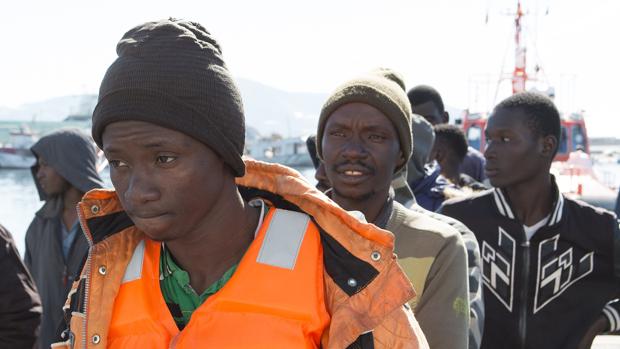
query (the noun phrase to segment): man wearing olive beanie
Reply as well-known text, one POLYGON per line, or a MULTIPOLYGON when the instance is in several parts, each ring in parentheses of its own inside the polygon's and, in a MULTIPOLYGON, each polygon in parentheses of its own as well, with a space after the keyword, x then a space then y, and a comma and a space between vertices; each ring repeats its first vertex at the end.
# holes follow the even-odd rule
POLYGON ((450 349, 468 347, 469 308, 468 293, 467 257, 464 242, 459 232, 450 226, 423 213, 408 209, 394 200, 391 184, 393 177, 405 168, 412 151, 411 111, 402 80, 397 73, 386 69, 380 69, 351 80, 338 87, 326 101, 321 112, 317 132, 317 151, 323 162, 323 168, 332 189, 327 192, 335 202, 348 211, 358 211, 354 215, 392 232, 395 237, 395 250, 399 263, 412 283, 417 294, 409 303, 425 334, 431 348, 450 349))
POLYGON ((396 168, 397 172, 404 168, 412 153, 411 108, 406 95, 402 87, 403 81, 398 73, 388 69, 382 68, 351 80, 337 88, 328 99, 322 108, 319 120, 317 134, 317 154, 322 159, 322 140, 326 122, 330 115, 343 104, 358 102, 369 105, 382 111, 395 127, 399 138, 400 148, 406 163, 396 168))
POLYGON ((127 32, 117 45, 118 56, 102 80, 98 103, 93 114, 92 136, 108 158, 114 191, 96 190, 87 193, 77 207, 91 249, 80 278, 73 286, 65 313, 69 327, 58 347, 117 348, 344 348, 370 345, 379 348, 429 348, 417 322, 405 304, 416 294, 393 258, 393 236, 375 226, 361 223, 309 185, 298 172, 283 166, 242 159, 244 144, 244 117, 240 95, 223 61, 221 48, 209 32, 198 23, 171 19, 141 24, 127 32))

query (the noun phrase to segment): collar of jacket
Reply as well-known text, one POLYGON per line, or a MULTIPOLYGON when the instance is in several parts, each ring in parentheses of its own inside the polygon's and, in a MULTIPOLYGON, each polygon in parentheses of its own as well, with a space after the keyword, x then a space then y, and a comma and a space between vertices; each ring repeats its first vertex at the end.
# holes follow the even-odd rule
POLYGON ((47 199, 43 206, 36 212, 36 216, 40 217, 44 219, 50 219, 58 217, 61 213, 63 208, 63 201, 61 196, 57 196, 47 199))
POLYGON ((237 184, 244 187, 255 188, 264 191, 274 193, 296 206, 303 211, 313 217, 314 221, 335 239, 351 250, 356 250, 355 246, 351 240, 361 238, 370 242, 378 248, 394 250, 394 235, 371 224, 359 221, 314 187, 310 186, 300 173, 290 168, 281 165, 266 163, 245 158, 245 163, 249 173, 243 177, 237 179, 237 184))
POLYGON ((391 187, 389 192, 388 197, 383 207, 375 219, 374 224, 378 227, 382 229, 386 229, 389 220, 392 214, 394 202, 394 192, 391 187))
MULTIPOLYGON (((396 262, 394 252, 394 237, 390 232, 356 219, 308 183, 299 172, 284 166, 245 159, 246 175, 235 180, 246 200, 251 199, 253 194, 271 202, 282 201, 278 207, 302 211, 309 215, 319 228, 324 247, 326 290, 326 304, 331 315, 331 323, 328 335, 330 348, 345 347, 356 340, 361 334, 375 329, 388 315, 414 297, 415 293, 411 284, 396 262), (348 277, 345 273, 350 264, 345 259, 347 255, 375 270, 371 278, 356 286, 354 291, 348 290, 336 279, 344 277, 345 285, 348 277), (336 272, 330 273, 330 263, 336 272), (326 280, 332 280, 332 285, 326 280)), ((136 228, 123 210, 115 190, 96 189, 87 193, 78 205, 78 212, 84 233, 91 247, 87 263, 94 254, 103 253, 121 240, 132 240, 121 244, 130 253, 143 236, 136 228), (126 231, 125 238, 119 239, 122 231, 126 231)), ((99 323, 107 323, 104 318, 99 323)))
MULTIPOLYGON (((551 214, 547 226, 553 226, 559 224, 563 216, 564 200, 563 194, 559 190, 556 183, 555 177, 551 174, 552 190, 552 194, 554 197, 551 214)), ((508 197, 504 190, 500 188, 492 188, 494 203, 500 215, 514 220, 516 218, 513 212, 512 206, 508 197)))

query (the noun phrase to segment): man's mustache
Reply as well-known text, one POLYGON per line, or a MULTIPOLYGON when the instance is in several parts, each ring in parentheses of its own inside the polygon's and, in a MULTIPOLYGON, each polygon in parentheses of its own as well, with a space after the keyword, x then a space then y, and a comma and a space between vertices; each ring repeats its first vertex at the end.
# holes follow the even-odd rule
POLYGON ((361 168, 363 172, 372 175, 376 174, 375 173, 375 169, 372 167, 360 161, 350 161, 346 160, 332 166, 332 171, 337 172, 343 172, 342 167, 350 168, 351 167, 357 168, 361 168))

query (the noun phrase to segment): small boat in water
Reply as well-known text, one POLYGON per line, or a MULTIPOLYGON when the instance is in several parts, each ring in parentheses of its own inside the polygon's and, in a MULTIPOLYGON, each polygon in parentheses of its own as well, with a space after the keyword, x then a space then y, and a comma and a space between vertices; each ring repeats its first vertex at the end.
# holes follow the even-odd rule
POLYGON ((267 138, 259 139, 253 142, 249 142, 246 146, 246 155, 256 160, 274 163, 277 163, 296 168, 313 166, 312 161, 307 149, 305 139, 301 137, 289 137, 287 138, 275 139, 267 138))
POLYGON ((0 144, 0 168, 17 169, 29 168, 35 164, 36 160, 29 148, 38 140, 37 134, 31 130, 28 126, 22 125, 18 130, 10 131, 9 134, 10 138, 8 143, 0 144))

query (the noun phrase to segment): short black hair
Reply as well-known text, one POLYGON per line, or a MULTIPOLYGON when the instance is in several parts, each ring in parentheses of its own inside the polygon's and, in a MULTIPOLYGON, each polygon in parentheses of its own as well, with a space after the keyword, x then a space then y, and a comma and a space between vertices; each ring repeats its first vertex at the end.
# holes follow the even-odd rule
POLYGON ((441 114, 445 112, 443 101, 440 95, 437 90, 430 86, 426 85, 419 85, 409 90, 407 94, 409 101, 412 106, 416 106, 427 102, 432 101, 441 114))
POLYGON ((450 124, 439 124, 434 126, 435 136, 435 142, 446 142, 461 162, 464 159, 467 153, 468 149, 468 144, 464 132, 458 127, 454 125, 450 124))
MULTIPOLYGON (((495 107, 495 111, 500 110, 521 110, 526 116, 525 124, 534 132, 535 136, 540 136, 545 137, 550 135, 555 137, 559 145, 561 134, 561 128, 560 113, 551 99, 542 94, 535 92, 522 92, 513 95, 505 99, 495 107)), ((556 145, 556 153, 558 147, 556 145)))

